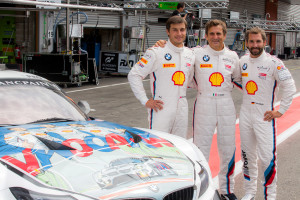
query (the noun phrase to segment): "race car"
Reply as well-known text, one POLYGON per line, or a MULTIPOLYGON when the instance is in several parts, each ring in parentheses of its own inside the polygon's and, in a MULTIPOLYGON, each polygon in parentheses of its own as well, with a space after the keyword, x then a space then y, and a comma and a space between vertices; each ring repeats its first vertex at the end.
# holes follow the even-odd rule
POLYGON ((21 199, 36 200, 124 200, 134 199, 153 200, 220 200, 219 194, 214 186, 208 164, 201 152, 193 143, 180 137, 159 131, 141 128, 135 128, 94 118, 88 116, 90 108, 87 102, 81 100, 77 104, 60 89, 56 84, 36 75, 14 71, 0 71, 0 181, 0 199, 11 200, 21 199))

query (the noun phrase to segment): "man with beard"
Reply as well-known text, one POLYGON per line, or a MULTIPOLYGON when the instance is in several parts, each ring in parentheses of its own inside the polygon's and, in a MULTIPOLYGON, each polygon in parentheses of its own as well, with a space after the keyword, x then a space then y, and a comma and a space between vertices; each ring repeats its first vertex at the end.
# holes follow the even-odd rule
POLYGON ((265 31, 257 27, 254 27, 246 32, 246 45, 250 52, 240 59, 240 67, 242 72, 243 102, 241 107, 240 116, 241 149, 242 153, 244 181, 244 186, 246 194, 241 200, 254 200, 257 189, 257 151, 258 157, 261 161, 262 168, 264 175, 264 192, 265 200, 276 200, 277 165, 276 154, 276 137, 275 118, 281 117, 288 109, 292 102, 293 96, 296 91, 294 81, 289 71, 284 65, 282 61, 277 58, 263 51, 266 44, 266 36, 265 31), (282 93, 282 97, 280 103, 280 108, 277 110, 274 109, 274 101, 276 89, 278 84, 282 93))
POLYGON ((156 47, 148 49, 142 58, 133 67, 128 75, 128 79, 132 90, 137 98, 144 105, 148 108, 148 117, 150 129, 154 129, 174 134, 186 138, 187 136, 188 114, 188 105, 186 97, 186 92, 188 84, 192 81, 194 72, 194 65, 195 57, 192 50, 184 47, 183 42, 186 36, 187 23, 181 16, 174 16, 169 18, 166 24, 166 31, 169 37, 168 41, 165 48, 156 47), (150 73, 150 85, 152 94, 152 98, 148 99, 142 81, 150 73))
MULTIPOLYGON (((217 140, 220 159, 219 185, 222 200, 238 200, 233 192, 234 188, 235 151, 235 132, 236 116, 235 107, 231 95, 234 82, 236 86, 241 88, 241 86, 234 81, 236 80, 240 81, 241 75, 239 68, 239 59, 237 54, 225 47, 224 42, 226 38, 227 30, 226 25, 223 21, 214 19, 206 23, 205 30, 205 36, 208 42, 207 46, 193 48, 196 57, 195 64, 195 83, 192 87, 197 88, 198 92, 194 107, 193 134, 194 142, 202 152, 208 162, 209 160, 212 139, 217 126, 217 140)), ((155 45, 163 46, 165 42, 160 40, 155 45)))

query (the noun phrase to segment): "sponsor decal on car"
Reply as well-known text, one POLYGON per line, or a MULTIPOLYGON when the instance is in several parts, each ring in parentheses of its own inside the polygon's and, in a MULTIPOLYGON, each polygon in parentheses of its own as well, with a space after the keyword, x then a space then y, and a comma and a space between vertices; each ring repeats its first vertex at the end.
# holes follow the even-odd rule
POLYGON ((52 88, 59 89, 56 85, 46 81, 36 80, 29 80, 19 79, 3 80, 0 79, 0 86, 4 86, 17 85, 27 85, 36 86, 40 86, 48 88, 52 88))

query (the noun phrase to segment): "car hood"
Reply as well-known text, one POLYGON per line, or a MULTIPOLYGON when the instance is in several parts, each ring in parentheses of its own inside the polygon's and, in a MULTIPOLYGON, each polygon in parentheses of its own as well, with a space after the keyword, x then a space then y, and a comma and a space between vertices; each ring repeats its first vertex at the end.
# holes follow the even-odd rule
POLYGON ((17 169, 28 177, 34 182, 38 182, 46 188, 56 188, 60 190, 99 199, 128 198, 136 196, 141 197, 151 197, 156 193, 162 192, 169 193, 163 190, 171 188, 174 190, 194 185, 194 168, 193 164, 187 156, 177 147, 168 140, 157 135, 146 131, 105 121, 97 120, 92 121, 86 121, 51 123, 47 123, 6 127, 1 127, 0 130, 1 135, 0 158, 3 164, 11 166, 17 169))

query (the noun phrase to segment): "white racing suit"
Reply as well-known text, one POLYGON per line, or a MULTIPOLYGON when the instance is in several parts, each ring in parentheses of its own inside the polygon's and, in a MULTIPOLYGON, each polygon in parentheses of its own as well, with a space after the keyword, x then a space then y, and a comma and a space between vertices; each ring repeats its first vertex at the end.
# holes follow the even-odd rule
POLYGON ((235 151, 235 132, 236 114, 235 109, 231 95, 231 91, 233 87, 232 80, 236 79, 240 80, 239 61, 238 55, 225 47, 220 51, 214 51, 209 45, 202 47, 197 47, 193 49, 196 57, 195 66, 195 81, 197 85, 198 92, 194 110, 194 120, 193 124, 194 130, 194 142, 200 149, 208 162, 209 158, 211 145, 216 126, 217 128, 217 138, 220 161, 220 167, 219 180, 220 190, 222 194, 226 194, 233 193, 234 183, 235 151))
MULTIPOLYGON (((233 79, 241 80, 241 74, 239 68, 239 60, 238 56, 235 52, 231 51, 225 47, 220 51, 214 51, 209 45, 202 47, 197 47, 193 49, 196 57, 195 66, 195 81, 197 85, 198 93, 194 108, 194 119, 193 123, 194 131, 194 142, 201 150, 208 162, 209 158, 212 140, 216 126, 217 128, 217 140, 220 159, 220 167, 219 178, 220 192, 223 194, 233 193, 234 185, 235 151, 235 132, 236 116, 235 107, 231 96, 231 92, 233 88, 233 79)), ((236 86, 241 87, 241 85, 236 86)))
POLYGON ((128 79, 131 87, 135 95, 144 106, 148 100, 142 82, 142 80, 150 73, 150 86, 153 99, 163 101, 163 109, 156 112, 152 109, 148 109, 148 117, 150 129, 154 129, 174 134, 186 138, 187 136, 188 114, 188 105, 186 95, 187 85, 192 81, 194 73, 194 65, 195 57, 193 51, 185 47, 179 48, 174 46, 169 40, 164 48, 158 47, 151 48, 145 52, 145 54, 140 61, 135 64, 128 75, 128 79))
POLYGON ((257 188, 257 154, 258 152, 258 157, 261 161, 262 168, 264 175, 264 191, 265 199, 271 200, 275 200, 276 196, 277 165, 276 154, 276 136, 275 119, 269 122, 264 120, 264 112, 274 110, 275 93, 278 85, 282 91, 282 95, 279 112, 282 114, 287 110, 292 102, 293 95, 296 91, 294 81, 289 71, 280 60, 264 52, 257 58, 252 58, 247 54, 241 58, 240 63, 242 74, 243 96, 243 101, 240 113, 240 124, 241 146, 243 165, 244 181, 244 185, 246 193, 255 195, 257 188))

